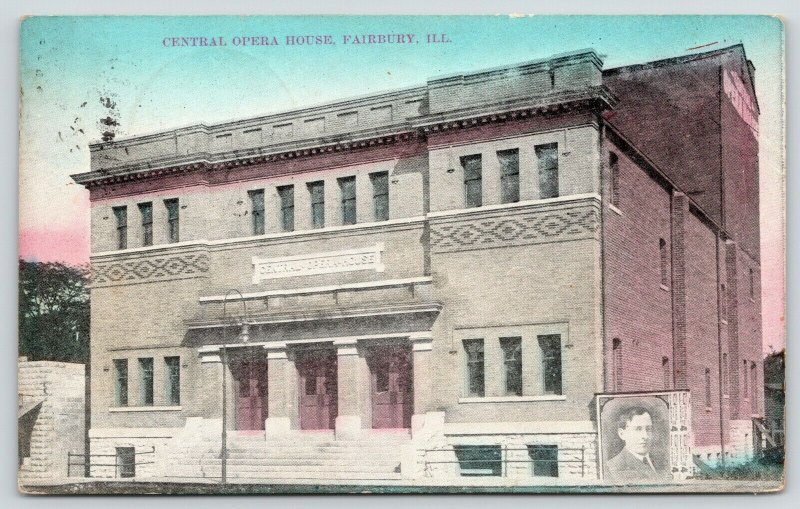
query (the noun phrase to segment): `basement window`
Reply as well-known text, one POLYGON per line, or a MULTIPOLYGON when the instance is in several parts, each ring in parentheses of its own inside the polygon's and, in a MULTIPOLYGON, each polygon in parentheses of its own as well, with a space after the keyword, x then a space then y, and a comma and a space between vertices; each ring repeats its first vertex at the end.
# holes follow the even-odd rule
POLYGON ((456 445, 454 449, 458 462, 461 476, 501 476, 502 472, 502 466, 501 447, 498 445, 456 445))
POLYGON ((558 445, 528 445, 528 452, 532 465, 532 475, 538 477, 558 477, 558 445))
POLYGON ((135 477, 135 451, 134 447, 116 447, 116 467, 119 477, 126 478, 130 478, 135 477))

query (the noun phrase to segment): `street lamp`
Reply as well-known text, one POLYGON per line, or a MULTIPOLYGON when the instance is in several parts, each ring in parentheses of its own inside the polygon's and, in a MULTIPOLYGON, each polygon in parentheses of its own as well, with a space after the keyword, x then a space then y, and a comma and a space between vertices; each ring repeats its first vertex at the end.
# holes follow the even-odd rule
POLYGON ((242 328, 240 332, 239 339, 245 343, 249 340, 249 325, 247 322, 248 316, 246 302, 241 292, 235 289, 232 289, 227 291, 223 299, 223 308, 222 319, 223 335, 221 360, 222 366, 222 418, 221 451, 220 455, 221 463, 221 484, 226 484, 227 480, 227 391, 226 385, 227 359, 227 335, 226 312, 227 298, 233 293, 237 293, 244 309, 244 318, 242 321, 242 328))

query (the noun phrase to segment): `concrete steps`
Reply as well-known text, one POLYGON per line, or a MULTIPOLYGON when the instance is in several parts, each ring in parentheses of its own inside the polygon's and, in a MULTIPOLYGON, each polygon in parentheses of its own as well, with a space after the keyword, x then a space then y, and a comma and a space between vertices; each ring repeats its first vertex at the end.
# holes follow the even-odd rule
MULTIPOLYGON (((336 440, 329 435, 315 436, 314 435, 266 440, 263 435, 229 436, 228 446, 227 475, 229 479, 273 479, 280 480, 303 479, 367 480, 372 479, 401 479, 400 465, 403 446, 411 440, 406 434, 367 437, 357 440, 336 440)), ((195 478, 219 478, 221 474, 220 442, 217 437, 204 436, 177 440, 164 456, 167 460, 164 475, 172 477, 195 478)))

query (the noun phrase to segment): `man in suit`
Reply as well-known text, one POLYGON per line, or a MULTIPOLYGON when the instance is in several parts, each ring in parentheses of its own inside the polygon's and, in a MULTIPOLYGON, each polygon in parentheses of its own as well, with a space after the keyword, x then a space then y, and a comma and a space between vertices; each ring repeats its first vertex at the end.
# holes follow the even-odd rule
POLYGON ((668 466, 651 457, 651 447, 653 432, 652 417, 646 409, 641 407, 633 407, 620 413, 616 423, 616 432, 625 445, 617 455, 605 462, 605 481, 619 484, 634 483, 663 482, 668 481, 671 477, 668 466))

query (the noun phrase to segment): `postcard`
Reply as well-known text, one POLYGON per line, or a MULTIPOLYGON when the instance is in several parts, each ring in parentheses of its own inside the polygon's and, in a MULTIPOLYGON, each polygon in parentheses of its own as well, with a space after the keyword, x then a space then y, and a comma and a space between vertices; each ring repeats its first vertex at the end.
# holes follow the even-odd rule
POLYGON ((784 488, 784 38, 781 20, 765 16, 578 16, 232 17, 29 17, 20 22, 18 481, 21 492, 90 494, 770 492, 784 488))

